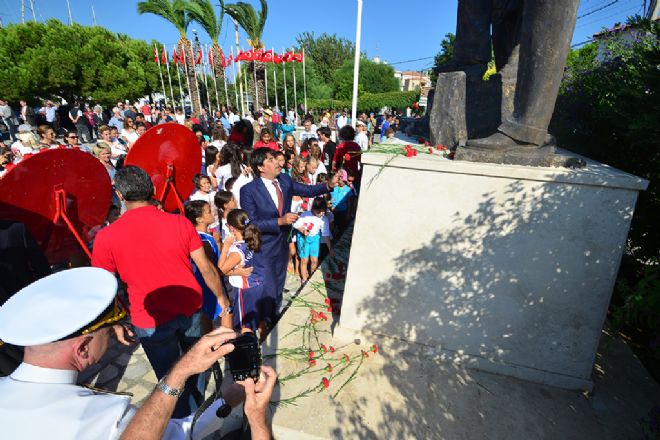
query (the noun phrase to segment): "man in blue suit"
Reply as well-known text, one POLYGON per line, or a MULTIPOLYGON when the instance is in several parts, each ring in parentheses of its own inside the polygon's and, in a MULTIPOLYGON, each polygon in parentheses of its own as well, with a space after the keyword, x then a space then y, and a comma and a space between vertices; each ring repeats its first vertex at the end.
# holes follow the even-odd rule
POLYGON ((260 148, 253 151, 250 162, 256 179, 241 188, 240 193, 241 206, 248 214, 250 219, 261 231, 261 250, 255 257, 255 271, 261 271, 265 277, 264 296, 257 306, 269 325, 274 325, 282 303, 282 294, 285 282, 289 251, 287 242, 291 229, 291 225, 297 220, 298 215, 290 212, 292 196, 313 197, 330 192, 337 184, 338 176, 336 175, 326 183, 312 186, 296 183, 289 175, 281 173, 281 167, 269 148, 260 148))

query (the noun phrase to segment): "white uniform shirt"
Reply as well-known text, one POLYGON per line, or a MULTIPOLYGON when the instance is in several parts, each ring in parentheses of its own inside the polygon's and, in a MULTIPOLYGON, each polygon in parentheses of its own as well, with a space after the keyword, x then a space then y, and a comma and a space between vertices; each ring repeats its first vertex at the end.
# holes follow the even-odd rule
MULTIPOLYGON (((76 385, 78 373, 73 370, 62 370, 38 367, 23 362, 11 375, 0 379, 0 422, 2 437, 7 439, 38 440, 51 438, 66 439, 118 439, 138 409, 130 403, 130 397, 116 394, 100 392, 76 385)), ((222 426, 222 419, 215 416, 215 412, 223 402, 218 400, 206 410, 199 419, 195 427, 195 439, 200 439, 208 435, 222 426)), ((193 414, 183 419, 170 419, 163 438, 168 439, 188 439, 193 414)))

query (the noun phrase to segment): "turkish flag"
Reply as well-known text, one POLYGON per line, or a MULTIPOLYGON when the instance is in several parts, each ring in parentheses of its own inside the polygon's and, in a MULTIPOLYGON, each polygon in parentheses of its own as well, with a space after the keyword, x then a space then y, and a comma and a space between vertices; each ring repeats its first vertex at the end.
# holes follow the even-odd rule
POLYGON ((283 62, 283 55, 273 54, 273 61, 275 64, 279 64, 283 62))
POLYGON ((158 63, 159 61, 158 55, 156 47, 154 47, 154 63, 158 63))
POLYGON ((212 49, 207 49, 208 61, 209 65, 212 66, 214 65, 214 62, 212 52, 213 52, 212 49))
POLYGON ((282 58, 284 62, 289 62, 293 61, 293 59, 294 53, 291 51, 289 51, 285 53, 282 58))
POLYGON ((196 60, 195 61, 196 66, 197 65, 199 65, 201 63, 203 55, 202 50, 200 47, 196 60))
POLYGON ((256 61, 263 61, 264 52, 261 48, 261 50, 253 51, 253 60, 256 61))
POLYGON ((241 54, 242 58, 241 59, 245 61, 251 61, 254 59, 254 55, 253 51, 249 50, 251 51, 242 52, 241 54))
POLYGON ((272 48, 271 50, 264 52, 261 61, 266 62, 273 62, 274 60, 274 54, 272 48))
POLYGON ((165 47, 163 47, 161 59, 161 63, 164 64, 166 64, 168 62, 168 58, 167 53, 165 49, 165 47))
POLYGON ((303 53, 293 53, 293 61, 300 62, 304 61, 303 60, 303 53))
POLYGON ((225 61, 224 56, 223 57, 223 65, 222 63, 223 68, 227 67, 233 61, 233 57, 231 54, 225 61))
POLYGON ((176 50, 176 46, 173 50, 172 56, 174 65, 177 65, 178 63, 178 56, 176 50))

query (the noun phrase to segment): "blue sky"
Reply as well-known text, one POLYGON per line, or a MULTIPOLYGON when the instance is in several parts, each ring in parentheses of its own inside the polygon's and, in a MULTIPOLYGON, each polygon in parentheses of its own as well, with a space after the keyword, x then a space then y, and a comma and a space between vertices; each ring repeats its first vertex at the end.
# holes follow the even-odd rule
MULTIPOLYGON (((430 67, 444 35, 449 32, 455 32, 457 0, 364 0, 362 31, 362 48, 370 58, 377 55, 391 63, 399 70, 418 70, 430 67), (425 59, 404 63, 400 62, 421 58, 425 59)), ((263 39, 267 46, 272 46, 279 50, 295 43, 295 36, 304 31, 313 31, 316 35, 326 32, 354 40, 356 21, 356 0, 269 0, 269 14, 263 39)), ((163 43, 172 44, 179 39, 175 28, 160 18, 152 15, 138 15, 136 9, 137 0, 70 0, 74 22, 88 25, 92 23, 92 4, 95 8, 97 24, 116 32, 126 33, 132 37, 148 40, 155 39, 163 43)), ((587 14, 578 20, 573 38, 573 44, 581 43, 605 26, 611 27, 615 22, 622 21, 628 16, 642 11, 644 0, 581 0, 578 16, 587 14)), ((68 23, 66 0, 34 0, 37 21, 55 18, 68 23)), ((21 22, 20 4, 22 0, 0 0, 0 17, 4 24, 21 22)), ((233 24, 229 25, 227 16, 220 42, 226 50, 234 40, 233 24)), ((26 20, 31 19, 30 0, 26 0, 26 20)), ((204 43, 210 41, 201 29, 200 38, 204 43)), ((241 45, 246 46, 245 37, 241 32, 241 45)), ((245 0, 258 7, 258 0, 245 0)), ((188 30, 191 37, 192 33, 193 24, 188 30)))

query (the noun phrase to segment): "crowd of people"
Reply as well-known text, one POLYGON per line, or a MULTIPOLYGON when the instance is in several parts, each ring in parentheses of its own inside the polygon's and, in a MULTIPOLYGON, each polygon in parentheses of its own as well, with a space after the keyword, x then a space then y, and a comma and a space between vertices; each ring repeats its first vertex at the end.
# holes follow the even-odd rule
MULTIPOLYGON (((275 109, 263 109, 242 119, 228 107, 212 115, 205 111, 189 118, 181 111, 159 111, 149 106, 124 106, 117 104, 108 120, 99 117, 99 123, 61 133, 54 120, 36 127, 26 119, 19 120, 15 143, 2 147, 0 173, 46 148, 80 149, 96 156, 112 179, 115 196, 105 224, 93 229, 91 240, 92 266, 117 276, 125 286, 129 320, 126 328, 111 320, 119 342, 130 343, 128 334, 138 338, 159 381, 160 391, 174 389, 178 398, 170 410, 175 420, 184 420, 200 407, 206 385, 203 362, 174 381, 171 377, 184 353, 208 350, 208 344, 199 348, 206 335, 221 335, 225 342, 229 336, 252 331, 262 343, 280 317, 287 273, 305 283, 325 256, 334 256, 333 244, 354 218, 362 173, 361 155, 372 146, 376 129, 389 122, 387 116, 377 128, 373 115, 361 114, 353 127, 345 111, 325 111, 302 118, 302 130, 294 125, 298 114, 281 114, 275 109), (193 179, 195 189, 184 205, 183 212, 165 213, 155 193, 149 174, 137 166, 124 165, 125 156, 149 127, 163 123, 182 123, 196 134, 203 159, 201 170, 193 179)), ((250 385, 251 398, 244 383, 242 398, 262 402, 268 387, 250 385)), ((75 106, 67 112, 74 124, 87 115, 87 107, 75 106)), ((37 352, 44 346, 61 347, 62 339, 40 342, 37 352)), ((18 370, 35 360, 33 346, 18 370)), ((263 427, 261 402, 254 423, 263 427)), ((264 370, 264 380, 268 385, 276 373, 264 370)), ((10 341, 0 324, 0 339, 10 341)), ((15 285, 2 302, 22 287, 15 285)), ((90 363, 75 363, 77 371, 90 363)), ((75 344, 82 342, 74 331, 75 344)), ((0 389, 9 383, 0 379, 0 389)))

